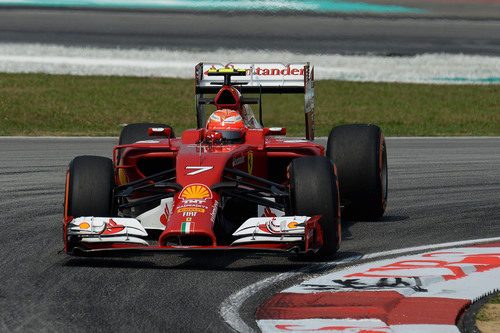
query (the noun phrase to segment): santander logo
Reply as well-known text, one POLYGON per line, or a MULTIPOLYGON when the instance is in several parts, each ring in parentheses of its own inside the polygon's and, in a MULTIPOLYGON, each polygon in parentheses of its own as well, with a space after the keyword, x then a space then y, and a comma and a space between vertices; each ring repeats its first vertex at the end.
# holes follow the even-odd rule
MULTIPOLYGON (((238 68, 246 70, 248 76, 252 75, 273 76, 304 76, 304 67, 299 67, 287 65, 287 66, 272 67, 270 66, 260 66, 252 68, 238 68)), ((218 68, 212 65, 209 69, 213 70, 218 68)), ((228 68, 234 68, 233 64, 225 67, 228 68)), ((203 73, 206 75, 208 74, 208 70, 203 73)))

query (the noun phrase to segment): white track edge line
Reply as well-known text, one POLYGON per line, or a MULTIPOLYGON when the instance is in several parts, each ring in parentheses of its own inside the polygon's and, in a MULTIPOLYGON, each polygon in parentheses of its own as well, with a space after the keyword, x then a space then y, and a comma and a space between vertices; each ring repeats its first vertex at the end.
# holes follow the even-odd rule
MULTIPOLYGON (((299 270, 285 272, 262 280, 252 284, 234 293, 223 301, 219 309, 219 312, 225 322, 234 330, 238 332, 254 332, 254 330, 245 323, 240 317, 239 312, 244 302, 255 293, 268 287, 273 284, 301 274, 317 264, 307 266, 299 270)), ((351 261, 359 261, 363 259, 374 259, 395 254, 401 254, 413 252, 421 250, 428 250, 432 249, 491 242, 500 241, 500 237, 487 238, 426 245, 380 252, 359 256, 348 257, 342 260, 335 261, 321 264, 326 268, 330 266, 335 266, 342 263, 351 261)))
POLYGON ((500 237, 495 237, 491 238, 487 238, 481 239, 460 241, 452 242, 437 244, 426 245, 414 247, 400 249, 381 252, 370 254, 364 255, 361 259, 370 259, 382 257, 391 255, 396 254, 401 254, 406 253, 423 250, 430 250, 438 248, 443 248, 447 247, 460 246, 481 243, 486 243, 491 242, 500 241, 500 237))

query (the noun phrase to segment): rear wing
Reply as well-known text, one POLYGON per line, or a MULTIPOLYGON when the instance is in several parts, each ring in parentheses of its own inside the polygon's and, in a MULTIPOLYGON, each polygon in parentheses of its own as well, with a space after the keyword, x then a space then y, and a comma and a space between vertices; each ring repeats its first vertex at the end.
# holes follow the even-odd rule
POLYGON ((314 139, 314 67, 311 67, 309 63, 292 63, 288 64, 276 63, 229 63, 225 65, 220 63, 200 63, 195 66, 195 87, 197 118, 197 124, 198 128, 203 128, 206 122, 205 105, 205 94, 216 94, 223 84, 222 77, 216 76, 207 76, 208 70, 225 68, 244 69, 246 72, 246 76, 239 76, 230 84, 235 87, 243 94, 247 93, 268 94, 304 94, 304 99, 306 130, 306 137, 309 141, 314 139))

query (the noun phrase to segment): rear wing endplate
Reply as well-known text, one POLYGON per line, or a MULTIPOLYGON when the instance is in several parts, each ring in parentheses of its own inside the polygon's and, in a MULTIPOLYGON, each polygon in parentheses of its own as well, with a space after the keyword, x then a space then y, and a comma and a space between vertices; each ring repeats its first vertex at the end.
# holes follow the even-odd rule
POLYGON ((247 93, 266 94, 304 94, 305 105, 306 138, 309 140, 314 140, 314 68, 308 63, 292 63, 288 64, 276 63, 230 63, 226 64, 216 63, 200 63, 195 66, 195 87, 197 118, 197 125, 199 129, 205 127, 206 118, 204 98, 206 94, 216 94, 223 84, 222 77, 207 75, 208 70, 213 69, 228 68, 243 69, 247 72, 246 76, 239 76, 235 78, 231 85, 237 88, 243 94, 247 93))

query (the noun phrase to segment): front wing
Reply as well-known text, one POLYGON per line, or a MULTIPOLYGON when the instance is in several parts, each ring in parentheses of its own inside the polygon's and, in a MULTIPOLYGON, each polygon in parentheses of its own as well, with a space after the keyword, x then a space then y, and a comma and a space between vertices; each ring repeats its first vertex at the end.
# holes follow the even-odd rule
POLYGON ((321 247, 323 243, 322 231, 319 223, 320 215, 310 217, 304 216, 293 216, 250 218, 241 225, 232 235, 235 239, 231 245, 191 246, 161 246, 152 245, 153 242, 147 240, 148 233, 137 219, 132 218, 86 217, 69 217, 64 220, 64 230, 65 252, 74 254, 85 253, 124 251, 133 252, 145 252, 219 250, 279 251, 284 252, 317 252, 321 247))

